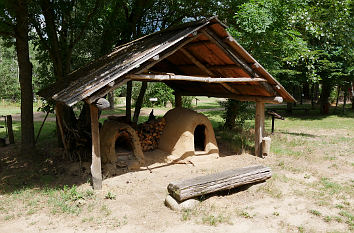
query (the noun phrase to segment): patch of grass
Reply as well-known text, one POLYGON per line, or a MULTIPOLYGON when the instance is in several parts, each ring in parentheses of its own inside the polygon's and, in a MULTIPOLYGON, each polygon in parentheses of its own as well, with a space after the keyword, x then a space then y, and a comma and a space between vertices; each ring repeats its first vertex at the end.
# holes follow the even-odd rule
POLYGON ((317 210, 309 210, 308 212, 311 214, 318 216, 319 216, 323 215, 317 210))
POLYGON ((83 218, 81 222, 84 223, 89 222, 93 222, 94 221, 94 217, 92 216, 88 217, 83 218))
POLYGON ((83 192, 85 191, 79 191, 75 185, 74 185, 70 187, 65 185, 63 188, 58 190, 54 189, 48 189, 44 192, 49 196, 48 200, 48 204, 53 207, 51 212, 54 214, 61 213, 63 213, 77 215, 81 212, 81 207, 77 202, 78 200, 82 200, 92 198, 93 194, 89 191, 83 192))
POLYGON ((222 214, 220 214, 216 216, 212 215, 204 215, 202 218, 202 223, 205 224, 212 226, 216 226, 221 223, 227 223, 231 224, 229 216, 225 216, 222 214))
POLYGON ((354 221, 353 223, 354 218, 353 214, 349 213, 350 212, 344 211, 343 210, 339 212, 339 215, 346 218, 346 222, 350 227, 354 227, 354 221))
POLYGON ((322 215, 319 211, 315 210, 309 210, 308 212, 316 216, 321 216, 322 215))
POLYGON ((330 216, 324 216, 323 220, 326 222, 331 222, 332 221, 332 217, 330 216))
POLYGON ((252 216, 246 211, 242 211, 240 214, 241 217, 248 218, 252 218, 252 216))
POLYGON ((327 191, 325 192, 329 192, 330 196, 331 195, 338 193, 342 190, 342 186, 340 184, 333 182, 328 178, 321 178, 322 190, 327 191))
POLYGON ((299 233, 304 233, 305 231, 304 232, 304 227, 302 226, 298 226, 297 228, 299 233))
POLYGON ((5 221, 11 220, 15 218, 15 215, 13 214, 9 215, 6 215, 4 218, 5 221))
POLYGON ((112 220, 113 222, 113 227, 120 227, 127 224, 128 223, 127 218, 127 217, 128 216, 124 215, 122 220, 118 219, 116 219, 116 218, 112 220))
MULTIPOLYGON (((54 121, 46 121, 43 127, 40 135, 38 140, 38 144, 36 145, 46 145, 49 143, 56 143, 56 122, 54 121)), ((13 121, 13 127, 15 142, 19 142, 21 137, 21 130, 20 132, 21 125, 20 121, 13 121)), ((39 122, 35 121, 34 124, 35 135, 37 135, 42 122, 39 122)), ((5 128, 0 128, 0 137, 4 137, 6 136, 6 132, 5 128)), ((0 125, 4 125, 4 123, 3 119, 0 119, 0 125)))
POLYGON ((278 188, 273 179, 271 179, 267 181, 266 184, 260 187, 259 187, 257 191, 263 191, 273 197, 278 199, 282 197, 283 195, 282 191, 278 188))
POLYGON ((334 218, 336 222, 341 223, 343 222, 342 218, 339 216, 335 216, 334 218))
POLYGON ((110 192, 109 192, 105 195, 105 199, 115 200, 116 199, 116 195, 110 192))
POLYGON ((100 211, 104 216, 109 217, 107 216, 111 215, 112 211, 105 205, 101 205, 103 206, 101 207, 100 211))
POLYGON ((182 214, 181 220, 183 221, 187 221, 191 220, 192 214, 191 210, 184 210, 183 209, 182 214))

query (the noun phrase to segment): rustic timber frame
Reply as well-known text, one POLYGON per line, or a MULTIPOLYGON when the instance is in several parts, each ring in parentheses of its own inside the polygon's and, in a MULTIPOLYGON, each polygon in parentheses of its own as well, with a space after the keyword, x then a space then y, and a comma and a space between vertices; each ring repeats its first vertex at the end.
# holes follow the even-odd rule
MULTIPOLYGON (((226 26, 215 17, 187 23, 151 34, 115 48, 112 52, 71 73, 64 79, 38 92, 42 97, 54 99, 58 103, 72 106, 82 100, 90 104, 92 140, 92 160, 91 171, 93 178, 94 189, 100 189, 102 185, 98 116, 99 100, 111 91, 128 82, 134 81, 163 82, 175 90, 175 101, 177 108, 182 105, 182 96, 206 96, 236 99, 242 101, 256 101, 255 140, 255 156, 261 156, 261 145, 264 134, 264 103, 270 103, 295 102, 294 98, 226 31, 226 26)), ((130 103, 126 103, 129 109, 130 103)), ((60 122, 60 116, 57 117, 60 122)))

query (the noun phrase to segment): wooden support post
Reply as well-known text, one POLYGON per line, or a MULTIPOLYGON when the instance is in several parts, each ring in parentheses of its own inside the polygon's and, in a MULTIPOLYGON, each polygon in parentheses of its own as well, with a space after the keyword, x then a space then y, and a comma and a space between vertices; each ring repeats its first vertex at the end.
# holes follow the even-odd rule
POLYGON ((100 146, 99 128, 98 115, 98 109, 95 105, 91 104, 90 105, 91 126, 92 146, 92 157, 91 170, 93 186, 94 190, 98 190, 102 189, 102 176, 101 167, 100 146))
POLYGON ((276 116, 272 115, 272 127, 271 131, 273 135, 274 131, 274 125, 275 121, 274 123, 275 119, 275 117, 276 116))
POLYGON ((264 133, 264 103, 262 102, 257 101, 256 103, 256 107, 255 126, 255 155, 261 157, 262 157, 262 140, 264 133))
POLYGON ((6 118, 7 127, 8 133, 9 142, 10 144, 14 144, 15 143, 14 139, 14 135, 12 125, 12 117, 11 115, 7 115, 6 118))
POLYGON ((179 92, 175 92, 175 107, 182 107, 182 97, 180 93, 179 92))
POLYGON ((68 150, 65 137, 62 121, 61 114, 60 116, 61 112, 60 109, 59 111, 60 105, 59 103, 56 103, 55 108, 56 117, 57 121, 57 125, 59 129, 61 138, 64 148, 64 152, 65 154, 63 156, 68 155, 67 153, 69 153, 68 150))
POLYGON ((132 81, 130 81, 127 83, 126 100, 126 117, 129 122, 131 122, 131 106, 132 90, 132 81))

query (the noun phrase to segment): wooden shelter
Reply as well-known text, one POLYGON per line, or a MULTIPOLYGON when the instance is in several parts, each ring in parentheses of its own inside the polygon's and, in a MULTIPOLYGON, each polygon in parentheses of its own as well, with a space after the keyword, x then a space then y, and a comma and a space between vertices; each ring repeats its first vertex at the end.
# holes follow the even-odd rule
POLYGON ((148 35, 115 48, 112 52, 104 56, 82 68, 71 73, 62 81, 58 82, 38 93, 45 98, 51 98, 58 102, 71 106, 82 100, 90 104, 92 139, 92 161, 91 170, 94 188, 101 188, 102 179, 101 168, 97 101, 111 91, 131 80, 136 81, 155 81, 163 82, 175 90, 176 106, 181 106, 181 96, 204 96, 230 98, 245 101, 256 101, 255 148, 255 154, 261 157, 261 144, 264 132, 264 103, 280 103, 284 100, 288 102, 295 101, 293 97, 226 31, 226 26, 215 17, 187 23, 148 35))

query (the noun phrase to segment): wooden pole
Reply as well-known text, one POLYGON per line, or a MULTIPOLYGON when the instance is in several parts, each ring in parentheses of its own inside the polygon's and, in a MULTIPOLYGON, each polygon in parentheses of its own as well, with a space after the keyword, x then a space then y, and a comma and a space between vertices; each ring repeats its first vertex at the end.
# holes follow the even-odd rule
POLYGON ((175 92, 175 107, 182 107, 182 97, 180 93, 179 92, 175 92))
POLYGON ((126 101, 126 117, 129 122, 131 121, 131 106, 132 90, 132 81, 129 81, 127 84, 126 101))
POLYGON ((95 105, 91 104, 90 105, 91 126, 92 146, 92 157, 91 170, 93 186, 94 190, 98 190, 102 189, 102 176, 101 167, 100 146, 99 128, 98 115, 98 109, 95 105))
POLYGON ((7 115, 6 118, 7 127, 8 133, 9 142, 10 144, 14 144, 15 143, 14 139, 14 135, 12 125, 12 117, 11 115, 7 115))
POLYGON ((275 117, 276 116, 272 115, 272 130, 271 131, 273 135, 274 132, 274 125, 275 117))
MULTIPOLYGON (((265 79, 261 78, 256 78, 240 77, 236 78, 232 77, 225 78, 207 77, 192 76, 182 75, 176 75, 172 73, 170 74, 130 74, 125 77, 129 78, 130 80, 139 81, 191 81, 195 82, 216 83, 239 83, 252 82, 263 83, 267 82, 265 79)), ((209 75, 214 75, 209 73, 211 72, 203 65, 204 64, 199 63, 197 63, 199 68, 209 75)))
POLYGON ((56 103, 55 108, 56 117, 58 126, 60 132, 61 138, 64 148, 65 154, 63 155, 69 155, 66 153, 69 153, 66 142, 64 133, 62 121, 60 113, 61 113, 60 109, 59 111, 60 105, 59 103, 56 103))
POLYGON ((46 115, 41 125, 36 138, 35 141, 35 146, 38 140, 42 129, 47 118, 49 114, 49 110, 46 114, 46 115))
POLYGON ((240 95, 229 93, 216 93, 208 94, 200 92, 181 92, 179 93, 183 96, 206 96, 211 97, 226 98, 233 99, 241 101, 249 101, 256 102, 271 103, 278 104, 283 102, 283 98, 279 96, 270 96, 272 97, 267 96, 263 96, 245 95, 240 95))
POLYGON ((255 155, 261 157, 262 157, 262 140, 264 133, 264 103, 262 102, 257 101, 256 103, 256 107, 255 126, 255 155))

